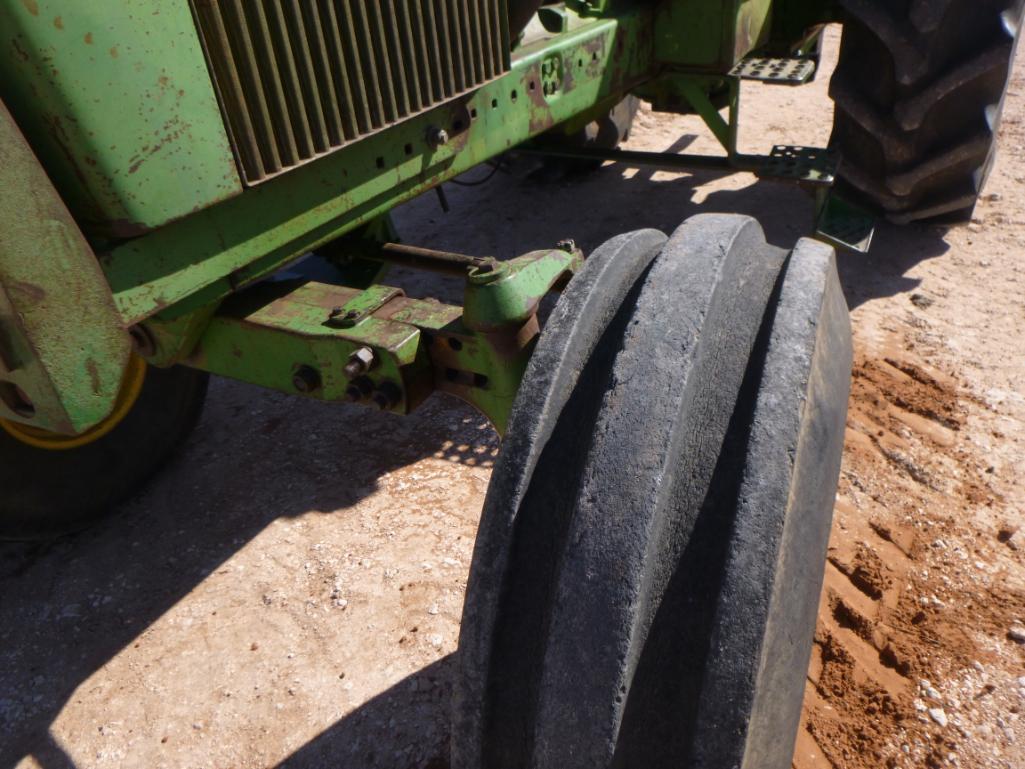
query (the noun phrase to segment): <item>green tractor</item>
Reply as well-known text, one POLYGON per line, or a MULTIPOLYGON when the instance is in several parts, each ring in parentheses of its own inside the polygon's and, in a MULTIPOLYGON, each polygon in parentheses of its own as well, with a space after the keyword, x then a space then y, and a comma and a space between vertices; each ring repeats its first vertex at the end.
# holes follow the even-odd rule
POLYGON ((833 248, 867 249, 874 219, 955 223, 969 218, 990 167, 1023 0, 425 0, 0 0, 0 538, 46 538, 77 529, 106 513, 155 473, 197 422, 210 372, 304 397, 409 413, 436 391, 451 393, 478 408, 504 437, 480 524, 464 609, 454 710, 453 766, 459 769, 546 767, 786 767, 793 751, 840 461, 851 360, 849 324, 833 248), (696 215, 669 235, 645 229, 617 236, 586 256, 569 240, 506 260, 397 242, 387 214, 397 205, 512 150, 593 165, 604 162, 747 172, 808 187, 817 202, 811 234, 788 251, 768 245, 756 220, 734 215, 696 215), (837 107, 828 148, 776 146, 762 156, 739 153, 736 141, 742 79, 795 87, 815 77, 824 26, 843 23, 841 58, 829 87, 837 107), (718 155, 662 154, 620 149, 639 97, 659 111, 699 114, 722 147, 718 155), (464 276, 462 306, 409 296, 386 279, 391 264, 464 276), (551 291, 560 297, 542 324, 538 305, 551 291))

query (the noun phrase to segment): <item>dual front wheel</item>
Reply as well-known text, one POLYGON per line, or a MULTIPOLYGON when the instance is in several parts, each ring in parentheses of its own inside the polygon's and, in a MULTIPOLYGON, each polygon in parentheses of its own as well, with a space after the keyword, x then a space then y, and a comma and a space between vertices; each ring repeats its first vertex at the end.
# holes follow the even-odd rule
POLYGON ((485 504, 469 581, 461 632, 455 709, 454 764, 458 769, 648 767, 786 767, 790 761, 800 710, 841 454, 851 358, 849 323, 830 248, 805 239, 790 253, 767 245, 755 220, 735 216, 697 216, 668 238, 650 229, 614 238, 592 254, 557 306, 530 363, 485 504))

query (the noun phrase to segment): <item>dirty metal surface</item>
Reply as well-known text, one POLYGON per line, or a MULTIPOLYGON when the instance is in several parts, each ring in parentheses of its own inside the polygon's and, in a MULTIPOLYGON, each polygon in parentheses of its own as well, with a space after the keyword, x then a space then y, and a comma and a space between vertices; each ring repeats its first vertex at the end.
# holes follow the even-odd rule
POLYGON ((650 18, 644 11, 612 19, 595 20, 565 34, 519 52, 510 72, 487 84, 466 99, 438 107, 279 176, 194 216, 124 244, 103 255, 101 260, 125 323, 133 323, 186 299, 182 312, 217 300, 308 251, 371 220, 397 205, 545 130, 622 93, 651 73, 650 18), (546 98, 541 88, 541 62, 555 50, 561 53, 565 67, 562 87, 557 94, 546 98), (445 127, 451 139, 435 147, 426 140, 430 126, 445 127))
MULTIPOLYGON (((539 329, 536 315, 542 296, 567 279, 582 265, 581 253, 573 248, 531 252, 483 271, 479 265, 467 269, 464 308, 408 297, 398 288, 375 284, 364 290, 307 281, 264 282, 227 299, 214 317, 203 317, 204 329, 184 361, 189 365, 277 390, 329 401, 346 400, 405 415, 436 390, 450 393, 474 405, 502 431, 539 329)), ((162 346, 179 347, 173 332, 190 333, 189 324, 166 325, 147 323, 147 328, 162 346)))
POLYGON ((12 118, 0 100, 0 417, 61 433, 78 433, 104 419, 113 407, 129 355, 129 338, 122 328, 103 275, 87 243, 12 118))
POLYGON ((0 0, 0 94, 82 228, 91 236, 132 237, 238 193, 241 186, 188 3, 153 0, 121 0, 117 2, 82 2, 78 0, 0 0))

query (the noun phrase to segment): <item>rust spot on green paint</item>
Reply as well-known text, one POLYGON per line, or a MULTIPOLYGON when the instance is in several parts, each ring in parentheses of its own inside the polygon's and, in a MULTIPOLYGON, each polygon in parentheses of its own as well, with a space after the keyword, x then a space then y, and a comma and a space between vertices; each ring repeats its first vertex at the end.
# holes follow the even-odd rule
POLYGON ((93 43, 93 36, 91 32, 89 32, 85 34, 84 39, 85 44, 90 45, 93 43))
POLYGON ((23 62, 29 62, 29 54, 22 48, 18 38, 12 38, 11 43, 17 57, 23 62))
POLYGON ((12 281, 6 286, 9 293, 19 297, 21 301, 27 304, 37 304, 42 302, 47 296, 46 290, 41 286, 31 283, 23 281, 12 281))
POLYGON ((96 362, 91 358, 86 360, 85 366, 88 372, 93 393, 97 395, 101 394, 102 390, 99 372, 96 362))
POLYGON ((118 50, 116 46, 112 47, 111 47, 109 52, 111 57, 116 59, 117 57, 118 59, 118 50))
POLYGON ((39 12, 37 0, 22 0, 22 3, 26 9, 30 14, 34 16, 38 16, 39 12))
POLYGON ((55 16, 53 23, 55 28, 59 30, 63 30, 64 26, 63 21, 61 16, 55 16))

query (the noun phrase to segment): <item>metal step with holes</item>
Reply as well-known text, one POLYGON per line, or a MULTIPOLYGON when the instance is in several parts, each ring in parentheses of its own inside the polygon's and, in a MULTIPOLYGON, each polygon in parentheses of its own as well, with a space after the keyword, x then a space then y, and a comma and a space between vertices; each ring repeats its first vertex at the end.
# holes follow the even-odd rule
POLYGON ((838 155, 832 150, 812 147, 798 146, 776 145, 768 156, 758 158, 759 162, 755 172, 760 178, 764 178, 795 182, 815 186, 829 186, 833 184, 839 160, 838 155))
POLYGON ((752 80, 771 84, 792 85, 800 85, 809 81, 815 73, 817 64, 813 58, 782 58, 750 57, 740 62, 728 73, 732 76, 747 80, 752 80))

